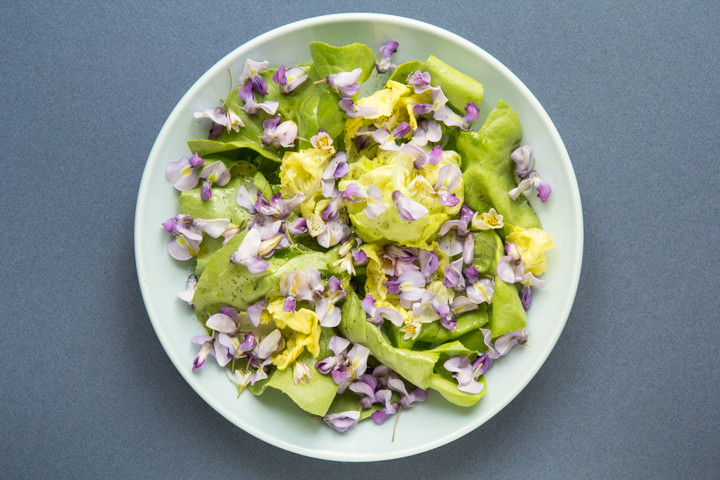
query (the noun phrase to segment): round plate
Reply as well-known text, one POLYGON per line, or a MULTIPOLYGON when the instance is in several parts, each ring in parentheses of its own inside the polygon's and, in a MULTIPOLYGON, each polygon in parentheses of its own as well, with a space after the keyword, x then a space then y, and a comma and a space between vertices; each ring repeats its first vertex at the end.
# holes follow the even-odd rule
POLYGON ((570 160, 557 131, 541 105, 517 77, 485 51, 466 40, 437 27, 406 18, 373 14, 341 14, 308 19, 267 32, 238 48, 217 63, 196 82, 175 107, 160 132, 145 166, 137 201, 135 225, 135 255, 140 286, 148 313, 159 340, 175 366, 193 389, 220 414, 245 431, 273 445, 305 456, 342 461, 374 461, 403 457, 427 451, 453 441, 480 426, 510 402, 534 376, 555 345, 570 312, 580 275, 583 239, 583 222, 578 188, 570 160), (393 439, 393 420, 381 425, 365 420, 343 435, 327 427, 322 421, 301 411, 289 399, 271 389, 258 398, 246 391, 238 399, 235 387, 213 361, 200 371, 192 372, 192 362, 198 350, 189 340, 204 331, 185 304, 177 298, 191 270, 187 264, 173 260, 167 252, 168 235, 160 224, 177 213, 177 193, 165 177, 166 166, 172 160, 189 155, 186 140, 206 137, 208 124, 193 119, 192 113, 215 106, 228 92, 228 67, 236 81, 247 58, 270 61, 272 66, 295 64, 310 61, 308 42, 317 40, 338 46, 360 41, 375 50, 385 41, 396 40, 400 46, 392 61, 425 60, 431 53, 483 83, 485 90, 478 125, 501 98, 519 114, 524 130, 523 144, 532 145, 541 176, 554 188, 548 203, 542 205, 533 194, 531 200, 547 232, 554 236, 556 248, 548 252, 547 287, 536 294, 527 318, 530 348, 516 348, 486 373, 487 393, 474 408, 455 407, 431 390, 426 401, 400 414, 393 439))

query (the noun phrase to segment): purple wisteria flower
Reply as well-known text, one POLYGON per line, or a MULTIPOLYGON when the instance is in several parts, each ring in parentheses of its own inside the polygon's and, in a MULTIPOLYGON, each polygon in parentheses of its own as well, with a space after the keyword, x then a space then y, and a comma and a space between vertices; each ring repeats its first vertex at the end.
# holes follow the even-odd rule
POLYGON ((377 108, 370 106, 356 104, 351 97, 345 96, 338 103, 339 107, 343 110, 348 118, 367 118, 377 116, 378 112, 377 108))
POLYGON ((535 170, 531 170, 526 178, 522 179, 516 188, 514 188, 508 192, 508 196, 514 201, 522 192, 535 187, 538 196, 542 202, 547 202, 552 190, 550 184, 542 180, 539 175, 535 170))
POLYGON ((281 277, 279 285, 280 293, 285 297, 308 302, 312 307, 321 298, 325 289, 325 285, 323 284, 320 272, 314 268, 308 268, 304 270, 295 270, 286 274, 281 277))
POLYGON ((333 336, 328 343, 328 348, 335 353, 335 356, 328 357, 316 363, 315 367, 323 375, 330 373, 333 379, 338 386, 338 393, 342 393, 358 378, 364 374, 367 367, 367 362, 370 352, 368 348, 360 344, 355 344, 346 354, 345 352, 350 344, 350 341, 341 337, 333 336))
POLYGON ((298 66, 293 66, 287 69, 282 64, 274 73, 272 77, 273 81, 278 85, 281 92, 288 95, 290 93, 307 80, 308 76, 307 72, 302 68, 298 66))
POLYGON ((521 282, 525 276, 525 267, 516 244, 512 242, 508 242, 504 248, 506 255, 501 258, 497 264, 496 271, 499 278, 506 283, 514 283, 521 282))
POLYGON ((382 191, 375 185, 369 185, 367 191, 355 183, 349 183, 346 187, 341 196, 347 201, 354 203, 364 202, 365 204, 363 211, 369 219, 374 220, 386 210, 387 206, 384 202, 382 196, 382 191))
POLYGON ((244 103, 244 110, 249 115, 255 115, 259 110, 263 110, 269 115, 274 115, 279 107, 279 102, 268 100, 257 104, 253 90, 253 86, 252 82, 248 82, 238 90, 238 95, 244 103))
POLYGON ((528 272, 525 274, 520 282, 523 286, 520 293, 520 298, 524 308, 527 309, 531 306, 532 300, 532 292, 531 287, 535 286, 536 287, 541 289, 544 288, 546 282, 544 280, 536 278, 532 273, 528 272))
POLYGON ((361 397, 361 404, 362 408, 368 408, 375 403, 384 404, 383 408, 371 414, 371 418, 378 424, 384 423, 390 415, 397 413, 401 407, 408 408, 414 403, 424 401, 427 395, 425 390, 417 387, 409 394, 404 383, 397 375, 384 365, 380 365, 374 369, 371 375, 366 374, 360 377, 357 381, 350 385, 350 389, 361 397), (393 396, 393 392, 399 394, 399 401, 393 396))
POLYGON ((395 190, 392 195, 393 202, 401 219, 408 222, 417 220, 423 217, 429 213, 429 210, 421 204, 411 199, 404 196, 401 191, 395 190))
POLYGON ((326 223, 319 217, 314 214, 312 214, 308 224, 309 233, 314 237, 319 245, 325 248, 329 248, 345 241, 351 234, 351 230, 349 226, 342 221, 339 217, 331 220, 326 223))
POLYGON ((263 144, 268 146, 272 145, 281 146, 286 148, 293 147, 298 131, 298 127, 293 121, 289 120, 280 123, 281 118, 278 115, 277 117, 269 118, 263 121, 263 135, 261 139, 263 144))
POLYGON ((267 373, 264 369, 272 363, 271 355, 283 349, 285 344, 283 339, 279 330, 275 329, 258 343, 252 350, 245 352, 245 357, 248 358, 250 365, 257 369, 250 382, 253 386, 258 381, 267 378, 267 373))
POLYGON ((362 300, 361 305, 364 311, 371 317, 368 321, 378 326, 382 324, 384 320, 388 320, 396 326, 401 326, 403 322, 402 317, 399 311, 390 307, 376 307, 374 299, 372 295, 368 295, 362 300))
POLYGON ((457 323, 453 312, 450 305, 446 302, 442 302, 436 299, 432 299, 431 304, 432 310, 439 316, 442 327, 448 330, 455 330, 457 327, 457 323))
POLYGON ((256 327, 259 325, 263 311, 266 309, 270 302, 266 299, 262 299, 257 302, 249 306, 246 310, 246 312, 252 325, 256 327))
POLYGON ((231 109, 228 107, 217 107, 213 109, 206 109, 201 112, 194 112, 193 117, 197 119, 205 118, 209 118, 213 123, 209 137, 213 138, 217 136, 221 133, 222 129, 216 127, 224 127, 228 133, 231 131, 239 131, 241 127, 245 127, 245 125, 241 118, 231 109))
POLYGON ((323 327, 334 328, 341 322, 341 309, 334 305, 338 301, 346 296, 346 292, 338 278, 332 275, 328 280, 328 286, 326 295, 318 297, 315 307, 315 311, 318 318, 318 323, 323 327))
POLYGON ((480 372, 481 366, 477 365, 470 361, 468 357, 453 357, 446 361, 443 365, 446 370, 452 373, 454 378, 458 381, 458 390, 471 394, 478 394, 482 392, 484 385, 476 380, 481 374, 480 372))
POLYGON ((195 151, 191 158, 183 157, 177 160, 170 162, 166 170, 166 176, 169 181, 172 182, 175 188, 180 191, 185 191, 196 187, 199 180, 198 173, 199 168, 203 165, 204 161, 195 151))
POLYGON ((257 229, 253 228, 249 230, 236 251, 231 255, 230 259, 231 263, 235 264, 244 265, 252 273, 256 274, 264 271, 268 268, 269 263, 261 258, 258 253, 260 249, 262 240, 260 232, 257 229))
POLYGON ((204 200, 209 200, 212 196, 211 188, 213 184, 220 186, 226 185, 231 180, 231 175, 229 170, 222 161, 217 161, 205 167, 204 167, 199 177, 205 180, 201 188, 201 198, 204 200))
MULTIPOLYGON (((468 280, 468 284, 465 292, 467 296, 473 303, 478 304, 486 303, 491 304, 494 292, 494 280, 489 278, 476 278, 472 281, 468 280)), ((470 267, 474 269, 476 267, 470 267)), ((477 273, 476 268, 475 271, 477 273)))
POLYGON ((284 219, 289 216, 294 208, 301 204, 305 196, 299 193, 288 199, 283 199, 281 194, 275 194, 267 201, 263 195, 256 194, 256 199, 254 205, 254 209, 259 213, 268 218, 272 218, 274 222, 277 219, 284 219))
POLYGON ((362 74, 362 69, 357 68, 349 72, 340 72, 336 74, 330 74, 325 77, 324 81, 332 88, 339 92, 344 97, 354 97, 360 90, 361 86, 359 82, 360 75, 362 74))
POLYGON ((526 145, 518 148, 511 155, 511 159, 516 163, 516 174, 521 180, 517 187, 508 192, 509 197, 514 200, 523 192, 531 188, 535 188, 538 196, 543 203, 547 201, 552 191, 550 184, 542 180, 536 170, 534 170, 534 160, 531 147, 526 145))
POLYGON ((168 244, 168 250, 171 256, 178 260, 188 260, 198 254, 204 233, 214 238, 221 236, 230 223, 228 219, 207 219, 195 218, 186 214, 181 214, 170 218, 163 223, 164 229, 173 235, 174 239, 168 244))
POLYGON ((361 249, 356 249, 351 252, 352 258, 356 265, 361 265, 366 263, 367 261, 367 255, 365 251, 361 249))
POLYGON ((287 232, 292 235, 298 235, 303 234, 308 232, 307 221, 304 217, 299 217, 294 220, 288 222, 286 226, 287 228, 287 232))
POLYGON ((466 285, 462 270, 463 262, 462 258, 449 263, 445 269, 444 274, 443 285, 448 288, 450 288, 457 292, 461 292, 465 290, 466 285))
POLYGON ((321 187, 323 195, 327 198, 333 197, 336 191, 335 186, 337 180, 346 176, 349 172, 349 166, 347 162, 347 157, 346 152, 341 151, 336 154, 328 163, 321 176, 321 187))
POLYGON ((382 44, 379 48, 379 50, 381 57, 380 61, 375 62, 377 73, 386 73, 388 70, 398 68, 395 64, 391 63, 391 59, 395 52, 396 52, 399 45, 397 41, 389 41, 382 44))
POLYGON ((516 165, 516 175, 522 179, 527 177, 529 173, 533 168, 534 163, 532 155, 532 147, 525 145, 518 148, 511 154, 511 158, 516 165))
POLYGON ((448 99, 440 87, 430 87, 430 75, 426 72, 416 72, 408 77, 408 84, 412 85, 415 89, 415 93, 422 93, 426 91, 430 91, 430 103, 417 103, 413 105, 413 114, 419 115, 431 114, 435 120, 441 122, 450 127, 458 127, 463 130, 468 130, 473 122, 476 121, 479 115, 479 110, 476 104, 472 102, 468 102, 465 110, 465 114, 462 118, 447 105, 448 99))
POLYGON ((438 242, 439 248, 451 257, 462 253, 464 264, 471 264, 474 254, 474 248, 475 238, 468 228, 473 217, 474 213, 465 203, 460 210, 460 215, 459 219, 449 220, 443 223, 438 232, 440 238, 438 242))
POLYGON ((379 146, 380 150, 393 151, 399 151, 399 147, 395 141, 398 137, 394 137, 394 130, 391 134, 387 129, 383 127, 379 127, 372 131, 371 135, 373 139, 379 146))
POLYGON ((224 366, 228 364, 232 359, 235 352, 235 347, 231 337, 236 336, 239 331, 235 322, 237 317, 237 311, 231 307, 221 307, 219 313, 210 316, 204 325, 213 330, 215 338, 214 345, 214 355, 219 365, 224 366))
POLYGON ((439 203, 444 206, 453 207, 459 203, 459 199, 453 194, 451 192, 456 189, 462 176, 462 172, 458 166, 454 164, 446 164, 439 168, 437 181, 434 187, 439 197, 439 203))
POLYGON ((528 336, 523 330, 517 330, 506 333, 496 338, 494 344, 492 341, 492 334, 490 329, 481 329, 486 347, 487 351, 477 357, 473 364, 473 369, 477 376, 484 374, 492 365, 495 360, 508 354, 514 346, 526 344, 528 336))
POLYGON ((424 118, 418 120, 418 127, 415 129, 411 142, 419 146, 424 146, 429 142, 438 143, 442 137, 442 127, 437 121, 424 118))
POLYGON ((243 71, 238 80, 240 84, 246 85, 248 82, 251 86, 251 90, 262 95, 267 95, 267 88, 265 80, 259 73, 269 67, 269 61, 257 62, 247 58, 243 71), (249 80, 246 84, 245 82, 249 80))
POLYGON ((186 289, 178 293, 178 297, 182 300, 186 302, 190 308, 194 308, 193 299, 195 291, 196 291, 198 278, 195 274, 190 274, 186 282, 186 289))
POLYGON ((421 300, 426 291, 426 276, 422 271, 411 269, 407 269, 397 276, 397 286, 399 291, 398 293, 401 306, 407 309, 411 309, 413 304, 421 300))
POLYGON ((415 94, 420 94, 426 91, 431 89, 431 75, 427 72, 422 72, 418 70, 414 72, 407 77, 406 82, 408 85, 413 86, 415 94))
POLYGON ((201 347, 193 362, 193 370, 197 370, 205 365, 207 356, 212 355, 217 361, 220 366, 224 366, 228 364, 233 357, 235 352, 235 344, 232 337, 236 336, 238 332, 237 326, 235 322, 237 315, 237 311, 233 308, 228 306, 219 308, 219 313, 210 316, 206 322, 205 326, 212 330, 212 336, 205 335, 193 337, 190 342, 201 347))
POLYGON ((339 432, 344 432, 355 426, 359 422, 360 413, 359 411, 351 410, 352 411, 347 411, 335 413, 328 413, 323 417, 323 421, 328 425, 339 432))

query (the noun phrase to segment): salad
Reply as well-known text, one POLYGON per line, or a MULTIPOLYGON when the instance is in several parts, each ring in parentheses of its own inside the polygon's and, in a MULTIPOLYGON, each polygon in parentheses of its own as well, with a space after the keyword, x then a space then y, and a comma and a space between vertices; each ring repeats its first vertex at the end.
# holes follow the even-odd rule
POLYGON ((167 178, 179 192, 178 214, 162 224, 171 237, 167 251, 178 261, 193 262, 194 270, 180 296, 192 308, 207 334, 188 339, 199 348, 191 368, 201 370, 212 356, 239 390, 261 396, 269 387, 284 392, 297 406, 341 432, 368 418, 378 423, 424 400, 428 390, 434 390, 451 403, 468 407, 479 401, 487 389, 483 374, 516 346, 526 344, 526 309, 531 307, 533 291, 544 286, 545 252, 554 246, 553 237, 544 231, 526 195, 533 190, 544 203, 551 193, 550 185, 539 177, 530 146, 522 145, 522 124, 510 106, 500 100, 480 125, 478 107, 484 94, 482 84, 435 57, 396 65, 391 62, 399 44, 391 41, 379 46, 379 59, 370 47, 357 43, 339 47, 311 41, 308 64, 270 67, 270 61, 247 60, 239 79, 219 105, 194 113, 195 121, 208 122, 208 137, 187 142, 191 155, 168 163, 167 178), (366 86, 379 80, 383 87, 371 92, 366 86))

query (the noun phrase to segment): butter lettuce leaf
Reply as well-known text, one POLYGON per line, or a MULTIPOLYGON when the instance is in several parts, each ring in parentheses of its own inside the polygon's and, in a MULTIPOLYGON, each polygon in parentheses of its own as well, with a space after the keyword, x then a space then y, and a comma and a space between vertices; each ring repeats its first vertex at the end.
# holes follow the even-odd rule
POLYGON ((525 228, 541 228, 540 221, 526 198, 522 195, 515 200, 510 199, 507 193, 518 185, 515 176, 515 165, 509 155, 520 146, 522 130, 518 116, 504 101, 499 101, 495 110, 490 113, 479 132, 460 132, 457 137, 456 145, 463 160, 462 165, 465 188, 465 203, 476 212, 485 212, 494 207, 504 218, 504 226, 499 232, 503 238, 511 232, 516 225, 525 228))
POLYGON ((495 276, 495 289, 493 297, 492 309, 492 320, 491 325, 492 337, 495 338, 505 333, 523 328, 527 325, 526 314, 525 310, 522 305, 517 288, 514 284, 508 284, 501 280, 499 277, 495 276))
POLYGON ((484 88, 481 83, 444 62, 434 55, 430 55, 423 65, 421 70, 430 73, 432 85, 441 87, 449 102, 459 112, 464 113, 468 102, 472 102, 479 106, 482 100, 484 93, 484 88))
POLYGON ((342 309, 342 318, 339 328, 345 338, 354 343, 358 343, 370 349, 373 357, 393 370, 413 384, 421 388, 428 388, 434 367, 439 357, 439 353, 417 351, 395 348, 377 326, 368 322, 359 298, 353 291, 349 291, 342 309))
POLYGON ((481 304, 478 309, 461 314, 456 318, 457 324, 457 328, 453 330, 449 330, 444 328, 439 321, 424 325, 417 339, 419 341, 430 343, 434 343, 447 342, 457 338, 472 330, 477 329, 485 325, 488 321, 487 304, 481 304))
POLYGON ((314 268, 323 273, 333 272, 333 264, 338 260, 337 247, 324 253, 311 251, 298 246, 277 251, 269 260, 270 266, 263 272, 254 275, 244 266, 230 263, 230 257, 245 237, 245 231, 231 238, 227 245, 217 250, 210 258, 198 281, 193 301, 198 318, 201 322, 223 306, 230 306, 239 311, 244 311, 249 306, 263 298, 271 292, 279 292, 280 277, 292 271, 314 268))
POLYGON ((375 53, 367 46, 360 43, 354 43, 349 45, 338 47, 329 45, 322 42, 316 41, 310 43, 309 48, 315 70, 319 78, 323 78, 330 74, 336 74, 342 72, 348 72, 358 68, 362 68, 362 73, 359 81, 363 82, 367 80, 373 72, 375 65, 375 53))
POLYGON ((483 397, 487 389, 484 376, 481 376, 477 381, 483 384, 483 390, 478 394, 470 394, 459 390, 457 382, 453 379, 449 379, 439 374, 433 374, 430 379, 430 388, 436 390, 448 401, 456 405, 467 407, 474 405, 483 397))

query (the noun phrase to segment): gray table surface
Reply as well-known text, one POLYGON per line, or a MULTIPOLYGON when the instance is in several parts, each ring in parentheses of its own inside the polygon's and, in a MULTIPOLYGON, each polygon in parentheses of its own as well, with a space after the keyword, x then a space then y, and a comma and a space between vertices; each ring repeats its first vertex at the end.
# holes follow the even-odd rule
POLYGON ((2 209, 0 290, 3 330, 0 340, 0 475, 4 478, 438 478, 718 478, 720 474, 720 393, 717 357, 720 328, 718 287, 720 188, 720 94, 720 7, 716 1, 632 2, 436 2, 399 0, 326 5, 319 2, 6 2, 0 20, 1 163, 0 194, 2 209), (178 374, 159 344, 142 303, 135 270, 132 238, 135 201, 143 167, 156 135, 176 102, 201 74, 231 50, 267 30, 307 17, 345 11, 370 11, 408 16, 446 28, 481 46, 511 69, 535 94, 556 124, 573 162, 583 202, 585 241, 583 271, 574 307, 559 342, 539 374, 515 400, 486 424, 459 440, 423 455, 372 464, 343 464, 306 458, 269 446, 232 425, 203 402, 178 374))

